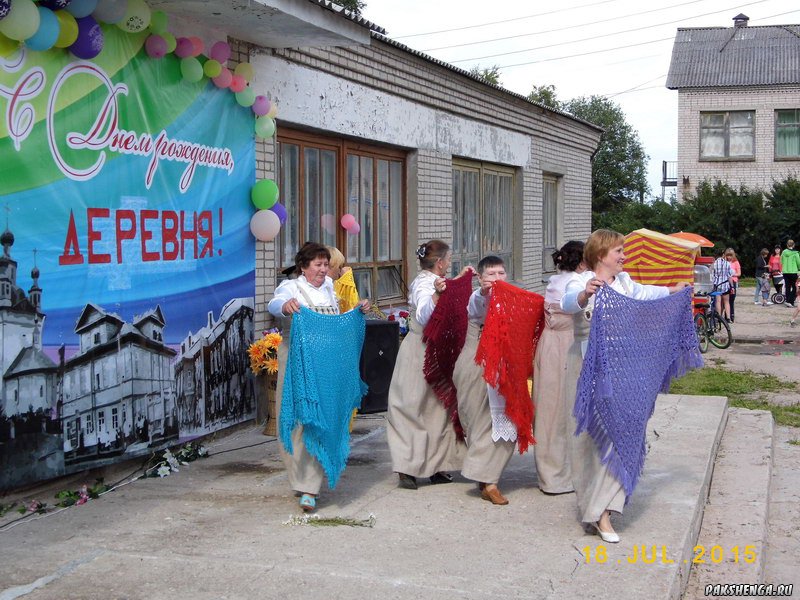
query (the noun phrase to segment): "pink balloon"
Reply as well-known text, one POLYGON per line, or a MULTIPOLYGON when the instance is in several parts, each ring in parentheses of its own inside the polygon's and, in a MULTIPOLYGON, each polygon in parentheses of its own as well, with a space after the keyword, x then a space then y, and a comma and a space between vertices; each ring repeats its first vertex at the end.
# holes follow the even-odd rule
POLYGON ((232 81, 232 75, 229 69, 223 67, 221 72, 218 76, 213 78, 212 80, 215 85, 220 88, 228 88, 232 81))
POLYGON ((221 63, 225 63, 230 57, 231 53, 231 49, 228 43, 223 41, 219 41, 213 44, 209 52, 209 57, 221 63))
POLYGON ((351 235, 355 235, 359 233, 360 231, 360 225, 357 223, 353 223, 350 227, 346 228, 347 233, 351 235))
POLYGON ((199 37, 195 36, 191 36, 189 39, 193 46, 193 50, 191 56, 196 57, 203 53, 204 47, 203 41, 199 37))
POLYGON ((192 56, 193 49, 193 45, 190 39, 185 37, 181 37, 176 40, 176 47, 174 53, 177 57, 182 58, 187 58, 192 56))
POLYGON ((355 218, 352 214, 347 213, 342 216, 340 220, 340 223, 343 228, 347 229, 357 222, 355 218))
POLYGON ((145 43, 145 48, 148 55, 152 58, 159 59, 163 57, 167 52, 168 47, 167 42, 164 38, 159 35, 153 34, 148 37, 145 43))
POLYGON ((322 228, 329 234, 334 235, 336 230, 336 220, 334 215, 326 213, 321 215, 320 220, 322 228))
POLYGON ((242 76, 233 74, 232 81, 230 85, 230 90, 236 93, 243 91, 247 86, 247 82, 242 76))
POLYGON ((258 95, 255 100, 252 106, 252 110, 256 115, 261 116, 266 115, 269 110, 271 104, 269 100, 266 96, 262 95, 258 95))

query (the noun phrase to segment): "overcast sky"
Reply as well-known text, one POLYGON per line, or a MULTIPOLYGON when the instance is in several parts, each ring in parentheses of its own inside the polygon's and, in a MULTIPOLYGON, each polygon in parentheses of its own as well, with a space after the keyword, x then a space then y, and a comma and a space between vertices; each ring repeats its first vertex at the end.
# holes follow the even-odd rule
POLYGON ((534 85, 555 85, 560 101, 587 95, 605 95, 620 104, 629 122, 637 131, 649 157, 648 178, 652 195, 660 196, 662 160, 677 160, 677 92, 663 87, 669 67, 673 39, 678 27, 732 27, 733 17, 742 12, 750 18, 749 25, 800 24, 800 0, 758 0, 751 2, 728 0, 564 0, 558 2, 522 2, 515 0, 366 0, 367 5, 361 16, 385 28, 390 37, 410 47, 467 70, 476 65, 483 67, 500 66, 500 85, 511 91, 527 95, 534 85))

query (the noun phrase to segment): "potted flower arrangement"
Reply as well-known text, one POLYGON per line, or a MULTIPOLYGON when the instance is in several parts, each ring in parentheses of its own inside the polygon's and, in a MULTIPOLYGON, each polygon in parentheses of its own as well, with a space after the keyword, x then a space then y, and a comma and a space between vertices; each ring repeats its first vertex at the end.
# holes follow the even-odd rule
POLYGON ((251 370, 257 377, 256 387, 257 407, 256 417, 259 422, 266 421, 264 435, 277 435, 276 393, 278 365, 277 352, 278 348, 282 342, 282 335, 275 330, 265 331, 262 337, 251 344, 248 350, 251 370))

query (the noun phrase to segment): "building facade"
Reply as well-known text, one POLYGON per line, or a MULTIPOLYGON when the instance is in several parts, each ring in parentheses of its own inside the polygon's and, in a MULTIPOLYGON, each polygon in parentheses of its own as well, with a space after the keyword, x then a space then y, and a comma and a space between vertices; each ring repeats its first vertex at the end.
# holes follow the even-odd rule
POLYGON ((678 135, 677 196, 679 201, 687 194, 694 194, 700 182, 721 180, 734 187, 743 185, 768 191, 772 183, 800 173, 800 25, 770 26, 749 26, 746 15, 736 15, 733 28, 682 28, 677 31, 666 87, 677 90, 679 95, 678 135))

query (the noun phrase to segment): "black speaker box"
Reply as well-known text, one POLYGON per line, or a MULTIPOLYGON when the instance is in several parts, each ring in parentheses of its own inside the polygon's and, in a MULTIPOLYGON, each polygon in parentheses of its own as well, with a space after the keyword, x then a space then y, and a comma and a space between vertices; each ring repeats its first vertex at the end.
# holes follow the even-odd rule
POLYGON ((388 402, 388 393, 399 347, 399 323, 395 321, 379 320, 367 320, 364 342, 360 359, 360 373, 363 380, 369 387, 367 395, 363 397, 359 412, 363 414, 387 411, 388 402))

